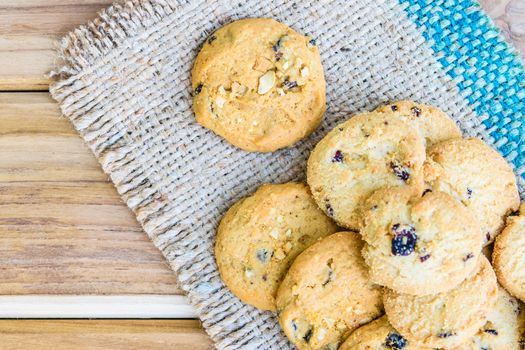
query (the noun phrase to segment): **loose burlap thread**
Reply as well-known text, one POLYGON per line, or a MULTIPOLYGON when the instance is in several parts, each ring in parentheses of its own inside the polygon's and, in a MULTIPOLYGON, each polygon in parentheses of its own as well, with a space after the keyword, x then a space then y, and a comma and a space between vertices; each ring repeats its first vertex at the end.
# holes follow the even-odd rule
POLYGON ((146 232, 177 274, 179 282, 202 321, 204 327, 219 349, 292 349, 281 331, 274 313, 260 311, 239 301, 221 282, 213 256, 215 230, 224 212, 238 199, 251 193, 262 183, 304 180, 306 160, 311 149, 327 131, 356 112, 371 109, 386 101, 407 98, 439 106, 453 117, 466 135, 481 137, 490 144, 494 143, 482 124, 483 118, 476 115, 460 95, 455 84, 442 70, 425 41, 398 2, 389 0, 321 1, 198 1, 131 0, 116 4, 101 13, 98 18, 68 34, 61 43, 59 53, 61 61, 53 74, 57 80, 51 87, 52 95, 95 155, 146 232), (317 39, 327 80, 327 111, 323 123, 313 135, 290 148, 269 154, 247 153, 235 148, 196 123, 191 108, 190 71, 196 55, 206 37, 219 27, 234 20, 247 17, 271 17, 317 39))

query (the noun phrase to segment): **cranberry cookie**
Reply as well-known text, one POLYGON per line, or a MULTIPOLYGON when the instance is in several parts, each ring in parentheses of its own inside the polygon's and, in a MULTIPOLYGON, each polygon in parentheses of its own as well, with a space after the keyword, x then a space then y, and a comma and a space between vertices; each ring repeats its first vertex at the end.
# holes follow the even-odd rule
POLYGON ((519 215, 507 217, 507 225, 500 235, 496 239, 493 254, 493 263, 499 281, 512 295, 525 302, 525 204, 522 204, 519 215))
POLYGON ((425 159, 424 139, 416 128, 399 117, 382 113, 372 112, 357 115, 333 129, 319 142, 309 157, 307 169, 307 180, 313 195, 320 208, 342 226, 354 230, 358 229, 360 204, 377 189, 387 186, 407 187, 415 194, 421 193, 423 186, 423 177, 422 166, 425 159))
POLYGON ((460 201, 473 212, 481 227, 485 244, 491 243, 504 226, 506 216, 517 209, 519 205, 519 196, 515 176, 510 166, 501 155, 477 138, 464 139, 458 138, 445 141, 430 147, 425 165, 425 180, 433 190, 447 192, 460 201))
POLYGON ((469 210, 449 195, 442 192, 428 192, 422 197, 413 197, 408 189, 399 187, 380 189, 370 196, 363 206, 363 222, 360 232, 365 242, 363 253, 364 260, 370 268, 370 277, 373 282, 387 287, 399 293, 418 295, 434 294, 452 289, 458 285, 473 272, 477 265, 477 260, 480 255, 483 242, 479 225, 469 210))
POLYGON ((339 232, 323 239, 300 254, 290 268, 278 290, 276 302, 281 326, 291 342, 295 344, 299 350, 306 349, 336 349, 351 331, 381 315, 382 311, 381 289, 369 281, 366 267, 360 253, 363 244, 358 234, 351 232, 339 232))
POLYGON ((242 200, 231 207, 223 218, 219 226, 215 246, 215 257, 221 277, 233 293, 243 301, 264 310, 275 310, 275 294, 283 276, 297 255, 320 238, 337 231, 337 227, 316 205, 306 185, 297 183, 288 183, 284 184, 269 184, 261 186, 253 195, 242 200))
POLYGON ((319 53, 315 40, 300 34, 283 24, 272 19, 262 18, 252 18, 233 22, 219 29, 206 40, 196 59, 192 72, 193 106, 197 121, 202 125, 223 137, 232 144, 247 151, 270 152, 290 145, 307 136, 319 125, 325 110, 325 81, 319 53))
POLYGON ((391 290, 386 290, 383 297, 386 314, 393 327, 399 331, 401 335, 410 341, 426 347, 451 349, 465 343, 477 333, 487 321, 487 317, 494 307, 497 297, 498 287, 495 274, 489 262, 484 255, 480 255, 478 268, 474 274, 463 282, 456 288, 448 292, 423 296, 418 296, 397 293, 391 290))

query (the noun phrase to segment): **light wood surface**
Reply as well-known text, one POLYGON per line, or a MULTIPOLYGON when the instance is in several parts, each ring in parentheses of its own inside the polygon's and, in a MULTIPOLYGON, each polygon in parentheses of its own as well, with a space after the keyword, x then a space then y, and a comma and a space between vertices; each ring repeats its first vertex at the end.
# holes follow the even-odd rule
POLYGON ((174 275, 161 255, 143 232, 130 210, 126 207, 90 152, 67 120, 60 116, 57 106, 46 93, 4 93, 0 94, 0 199, 0 294, 179 294, 174 275))
POLYGON ((0 320, 0 348, 13 350, 18 349, 44 350, 51 349, 57 350, 70 349, 88 349, 92 350, 101 349, 123 350, 134 349, 163 350, 170 349, 183 350, 181 349, 201 350, 213 348, 210 341, 203 333, 197 320, 150 320, 146 321, 138 320, 0 320))
MULTIPOLYGON (((110 4, 112 0, 1 0, 0 5, 0 90, 47 90, 49 79, 45 76, 52 68, 55 61, 54 48, 55 42, 70 30, 94 17, 96 12, 110 4)), ((480 0, 482 6, 503 30, 505 36, 525 53, 525 0, 480 0)))

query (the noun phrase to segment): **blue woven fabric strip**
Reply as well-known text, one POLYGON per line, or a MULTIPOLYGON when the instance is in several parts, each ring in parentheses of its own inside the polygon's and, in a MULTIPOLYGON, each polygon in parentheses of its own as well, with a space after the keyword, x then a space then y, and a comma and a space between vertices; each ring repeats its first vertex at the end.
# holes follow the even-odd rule
POLYGON ((456 83, 463 97, 467 99, 471 107, 482 120, 489 133, 495 140, 496 147, 509 161, 513 162, 517 173, 525 179, 525 72, 522 61, 513 47, 505 42, 491 20, 482 10, 476 1, 468 0, 399 0, 411 20, 417 25, 435 53, 444 70, 456 83))

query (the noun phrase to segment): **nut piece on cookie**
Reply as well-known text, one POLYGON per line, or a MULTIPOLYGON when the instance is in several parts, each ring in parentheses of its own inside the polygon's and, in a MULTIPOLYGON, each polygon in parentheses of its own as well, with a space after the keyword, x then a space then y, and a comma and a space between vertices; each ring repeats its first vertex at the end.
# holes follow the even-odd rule
POLYGON ((524 349, 519 345, 522 340, 523 331, 525 331, 525 308, 514 298, 507 292, 503 288, 499 287, 498 292, 498 297, 494 308, 488 315, 487 321, 476 334, 473 338, 453 350, 469 350, 492 349, 519 350, 524 349))
POLYGON ((423 135, 426 141, 426 146, 429 147, 439 142, 454 138, 462 137, 461 132, 457 125, 448 115, 438 108, 433 106, 405 100, 394 102, 378 107, 375 111, 399 116, 409 123, 414 123, 423 135))
POLYGON ((325 80, 319 52, 316 45, 311 44, 312 39, 302 35, 283 24, 272 19, 262 18, 252 18, 235 21, 217 30, 204 44, 196 59, 192 72, 193 107, 197 122, 221 136, 235 146, 247 151, 262 152, 271 152, 291 145, 313 132, 322 120, 326 103, 325 80))
POLYGON ((399 334, 390 324, 386 316, 383 316, 355 330, 345 341, 338 350, 418 350, 421 348, 416 345, 418 344, 413 344, 399 334))
POLYGON ((453 290, 442 293, 423 296, 417 296, 406 294, 400 294, 386 288, 383 299, 387 318, 392 325, 406 339, 423 347, 451 349, 464 343, 474 336, 483 326, 487 321, 487 317, 494 307, 498 294, 498 287, 495 274, 489 262, 484 256, 480 254, 478 267, 473 275, 468 278, 453 290))
POLYGON ((525 303, 525 203, 521 205, 519 215, 507 217, 507 224, 503 231, 497 237, 494 245, 493 256, 493 263, 499 282, 513 295, 525 303))
POLYGON ((380 288, 369 281, 366 267, 360 253, 363 244, 358 234, 351 232, 339 232, 323 239, 300 254, 293 263, 278 290, 276 302, 281 326, 289 339, 299 349, 336 349, 351 331, 381 315, 383 311, 380 288))
POLYGON ((425 157, 424 140, 417 129, 399 117, 382 113, 373 112, 356 115, 334 128, 318 143, 308 159, 307 180, 313 195, 320 208, 341 226, 354 230, 359 229, 359 206, 377 189, 388 186, 392 187, 396 186, 409 188, 415 194, 421 194, 423 187, 423 176, 422 167, 425 157))
POLYGON ((241 200, 231 207, 223 218, 218 229, 215 247, 215 255, 221 278, 233 293, 243 301, 264 310, 275 310, 275 293, 286 271, 297 255, 320 238, 336 232, 338 228, 316 205, 307 186, 299 183, 264 184, 251 196, 241 200))
POLYGON ((466 139, 456 138, 439 143, 429 148, 424 168, 425 180, 432 190, 447 192, 461 202, 473 212, 481 227, 485 244, 490 244, 503 228, 506 216, 517 209, 519 205, 519 195, 515 176, 510 166, 501 155, 480 140, 475 138, 466 139))
POLYGON ((365 242, 363 253, 364 260, 370 268, 370 277, 373 282, 387 287, 399 293, 418 295, 434 294, 453 289, 472 273, 477 265, 477 260, 480 255, 483 242, 479 225, 468 209, 449 195, 442 192, 430 192, 421 197, 414 197, 405 187, 379 189, 364 202, 362 213, 363 223, 360 232, 365 242))

